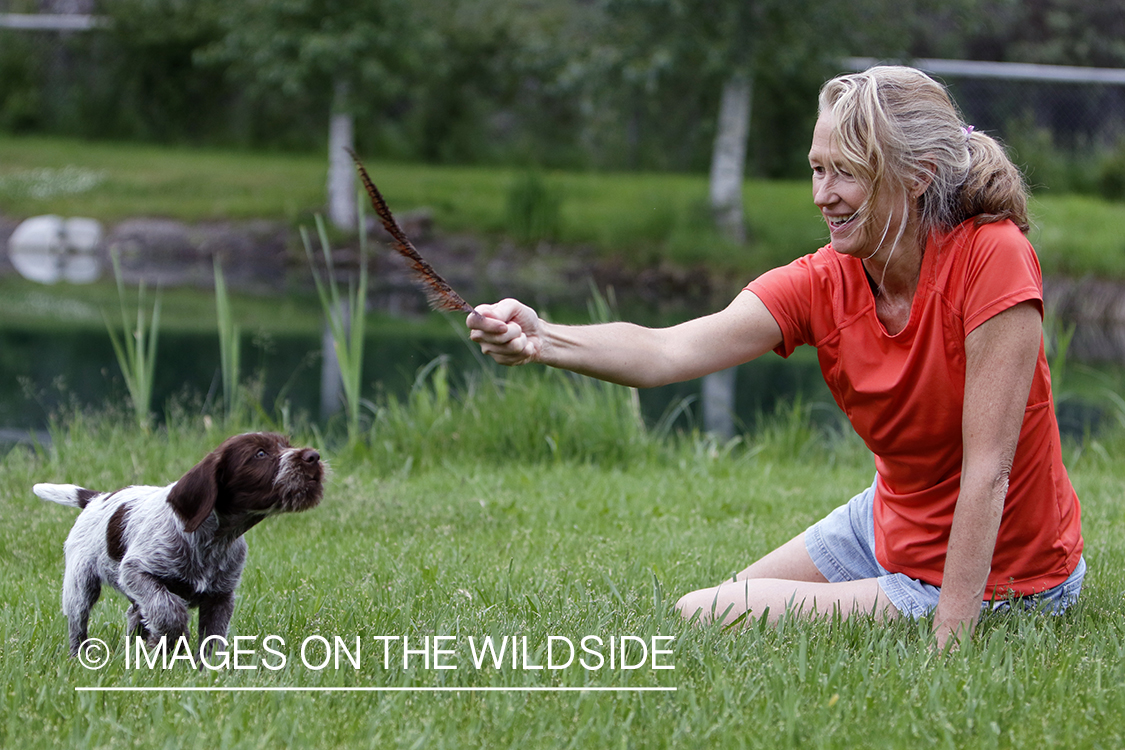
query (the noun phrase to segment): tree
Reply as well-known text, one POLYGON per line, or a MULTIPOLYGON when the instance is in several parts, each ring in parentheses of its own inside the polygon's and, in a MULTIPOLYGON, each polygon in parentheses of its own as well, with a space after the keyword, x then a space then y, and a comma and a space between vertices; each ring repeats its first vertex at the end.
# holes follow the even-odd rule
POLYGON ((807 0, 605 0, 607 43, 615 52, 622 77, 627 81, 642 81, 651 90, 681 77, 694 85, 721 91, 710 168, 710 203, 717 225, 728 238, 740 242, 745 239, 741 188, 744 177, 754 84, 763 69, 819 69, 840 55, 841 30, 835 22, 841 15, 832 9, 839 4, 820 4, 807 0))
POLYGON ((229 5, 223 39, 202 54, 206 59, 226 61, 232 73, 259 97, 281 97, 329 113, 328 216, 336 226, 350 229, 356 225, 354 169, 344 148, 353 148, 356 116, 374 117, 394 102, 407 85, 409 74, 421 67, 428 51, 437 45, 417 20, 409 0, 249 0, 229 5))

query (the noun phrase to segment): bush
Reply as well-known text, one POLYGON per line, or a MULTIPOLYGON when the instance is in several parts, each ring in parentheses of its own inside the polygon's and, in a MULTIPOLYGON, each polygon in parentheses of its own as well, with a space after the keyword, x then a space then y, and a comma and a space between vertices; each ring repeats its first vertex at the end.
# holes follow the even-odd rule
POLYGON ((516 177, 509 189, 506 207, 506 218, 508 230, 519 242, 530 245, 546 240, 557 239, 560 231, 560 213, 562 198, 560 191, 548 183, 542 174, 535 170, 529 170, 516 177))
POLYGON ((1100 168, 1097 182, 1100 195, 1110 200, 1120 200, 1125 199, 1125 138, 1122 138, 1115 149, 1103 158, 1100 168))

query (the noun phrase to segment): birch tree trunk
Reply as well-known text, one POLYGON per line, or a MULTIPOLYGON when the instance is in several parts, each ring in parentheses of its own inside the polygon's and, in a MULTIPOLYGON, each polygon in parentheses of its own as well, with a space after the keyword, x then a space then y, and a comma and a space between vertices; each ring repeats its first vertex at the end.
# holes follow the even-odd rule
MULTIPOLYGON (((736 72, 729 77, 723 87, 710 173, 710 202, 717 226, 723 235, 734 242, 741 243, 746 240, 742 196, 752 92, 752 79, 748 73, 736 72)), ((701 396, 705 431, 724 439, 733 438, 735 431, 735 368, 704 376, 701 396)))
POLYGON ((710 175, 710 201, 717 225, 725 236, 736 242, 745 242, 745 232, 742 204, 742 188, 745 166, 752 91, 752 78, 747 72, 735 72, 724 83, 713 151, 710 175))
POLYGON ((334 98, 329 130, 329 164, 327 181, 328 215, 330 222, 336 227, 343 230, 355 230, 357 217, 355 168, 346 149, 354 149, 354 117, 347 107, 348 89, 347 83, 339 82, 335 85, 334 98))

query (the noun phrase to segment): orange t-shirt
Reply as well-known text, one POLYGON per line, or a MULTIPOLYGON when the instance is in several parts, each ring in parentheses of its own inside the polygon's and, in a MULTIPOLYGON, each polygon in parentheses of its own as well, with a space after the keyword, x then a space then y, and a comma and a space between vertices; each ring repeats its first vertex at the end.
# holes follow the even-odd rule
MULTIPOLYGON (((940 587, 951 525, 960 485, 967 334, 989 318, 1020 302, 1033 301, 1042 309, 1041 271, 1033 248, 1011 221, 976 226, 971 219, 927 246, 909 321, 901 333, 889 335, 876 316, 874 296, 861 260, 835 252, 830 245, 760 277, 746 287, 766 304, 785 337, 776 352, 787 357, 801 343, 816 346, 823 375, 838 404, 875 456, 878 477, 874 506, 876 557, 885 568, 940 587)), ((1063 465, 1046 358, 1041 345, 1015 457, 985 597, 1034 594, 1062 583, 1076 567, 1082 551, 1079 502, 1063 465)))

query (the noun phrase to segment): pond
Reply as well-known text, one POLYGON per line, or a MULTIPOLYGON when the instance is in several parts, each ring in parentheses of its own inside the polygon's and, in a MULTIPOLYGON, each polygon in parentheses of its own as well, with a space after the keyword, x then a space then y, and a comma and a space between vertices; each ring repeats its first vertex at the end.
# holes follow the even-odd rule
MULTIPOLYGON (((89 328, 6 327, 0 330, 0 439, 9 442, 36 434, 42 438, 53 414, 77 408, 127 405, 129 397, 107 332, 89 328)), ((286 403, 290 412, 323 423, 327 415, 322 404, 323 340, 315 334, 258 334, 242 336, 243 375, 255 380, 265 413, 273 415, 286 403)), ((382 331, 367 337, 363 370, 364 397, 377 402, 388 394, 406 395, 419 371, 439 356, 447 359, 455 383, 474 377, 482 365, 473 345, 451 329, 447 335, 434 335, 434 327, 406 326, 399 334, 382 331)), ((201 405, 222 400, 218 334, 194 332, 160 331, 152 405, 158 414, 171 402, 201 405)), ((777 403, 800 398, 824 406, 821 417, 838 412, 819 374, 815 357, 798 355, 787 361, 771 355, 736 369, 735 422, 743 427, 753 425, 760 413, 772 413, 777 403)), ((670 408, 686 399, 693 403, 677 424, 698 423, 701 380, 640 391, 640 402, 647 421, 654 425, 670 408)))
MULTIPOLYGON (((89 328, 46 330, 25 328, 0 328, 0 444, 26 440, 33 434, 43 441, 52 415, 61 410, 128 404, 128 396, 108 335, 89 328)), ((327 415, 322 404, 323 350, 320 336, 309 334, 258 334, 242 338, 244 376, 257 379, 260 401, 266 413, 274 417, 283 403, 291 413, 323 424, 327 415)), ((454 333, 435 335, 431 325, 422 336, 408 326, 400 334, 381 333, 367 337, 363 375, 364 397, 377 402, 389 394, 406 395, 419 371, 439 356, 447 359, 454 384, 475 377, 482 365, 469 342, 454 333)), ((771 414, 779 403, 799 399, 812 407, 812 418, 824 423, 842 417, 822 381, 813 351, 803 347, 788 361, 771 354, 737 368, 735 378, 735 419, 738 429, 751 428, 762 414, 771 414)), ((202 333, 162 332, 159 341, 153 403, 158 416, 168 403, 203 405, 221 400, 221 388, 218 335, 202 333)), ((1120 370, 1071 364, 1067 371, 1068 390, 1057 398, 1060 424, 1064 432, 1079 438, 1105 420, 1107 407, 1092 394, 1111 380, 1120 380, 1120 370), (1081 380, 1103 385, 1072 388, 1081 380)), ((640 403, 647 422, 654 425, 671 408, 687 399, 691 405, 676 423, 677 427, 701 426, 701 381, 695 381, 639 391, 640 403)))

